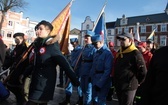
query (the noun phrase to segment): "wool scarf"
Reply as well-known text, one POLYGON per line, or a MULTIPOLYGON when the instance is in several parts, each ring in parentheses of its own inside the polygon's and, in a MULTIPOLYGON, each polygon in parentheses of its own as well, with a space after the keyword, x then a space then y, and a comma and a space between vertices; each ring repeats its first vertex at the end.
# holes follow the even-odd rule
POLYGON ((134 50, 138 50, 134 44, 131 44, 128 48, 123 51, 122 52, 122 47, 120 47, 120 49, 117 53, 116 58, 119 57, 120 54, 121 58, 123 58, 123 54, 126 53, 132 52, 134 50))

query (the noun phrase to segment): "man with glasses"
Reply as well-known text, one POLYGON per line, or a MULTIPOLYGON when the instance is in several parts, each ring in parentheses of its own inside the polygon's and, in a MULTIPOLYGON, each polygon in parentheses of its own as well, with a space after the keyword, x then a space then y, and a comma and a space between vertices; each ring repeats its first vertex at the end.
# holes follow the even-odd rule
POLYGON ((117 51, 116 60, 114 66, 114 82, 118 99, 119 101, 119 105, 133 105, 133 102, 135 94, 137 89, 141 84, 144 80, 147 72, 146 66, 142 55, 135 46, 134 43, 134 39, 132 34, 128 33, 122 33, 122 34, 117 36, 117 38, 120 42, 121 47, 120 48, 118 52, 117 51))

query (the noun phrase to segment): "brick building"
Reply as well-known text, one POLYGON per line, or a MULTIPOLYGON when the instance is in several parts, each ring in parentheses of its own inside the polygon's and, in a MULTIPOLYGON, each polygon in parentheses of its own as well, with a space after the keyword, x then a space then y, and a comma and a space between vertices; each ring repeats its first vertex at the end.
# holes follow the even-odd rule
MULTIPOLYGON (((168 3, 167 5, 164 12, 162 13, 153 14, 138 16, 131 17, 127 17, 124 15, 123 14, 122 18, 117 18, 115 25, 115 35, 121 34, 123 32, 130 32, 132 30, 134 35, 135 35, 137 28, 138 27, 139 27, 139 33, 141 42, 142 41, 146 41, 146 40, 153 30, 156 29, 155 33, 154 42, 159 44, 160 46, 164 46, 168 45, 167 39, 168 37, 168 3), (138 22, 138 25, 137 24, 138 22)), ((119 42, 116 40, 115 39, 115 43, 118 47, 119 46, 119 42)))

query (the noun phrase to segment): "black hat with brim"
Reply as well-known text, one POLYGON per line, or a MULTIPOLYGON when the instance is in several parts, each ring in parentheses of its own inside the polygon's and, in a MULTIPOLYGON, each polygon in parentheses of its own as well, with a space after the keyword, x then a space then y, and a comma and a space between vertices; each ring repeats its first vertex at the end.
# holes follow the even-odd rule
POLYGON ((18 36, 24 37, 24 33, 16 33, 13 35, 13 39, 14 38, 18 36))

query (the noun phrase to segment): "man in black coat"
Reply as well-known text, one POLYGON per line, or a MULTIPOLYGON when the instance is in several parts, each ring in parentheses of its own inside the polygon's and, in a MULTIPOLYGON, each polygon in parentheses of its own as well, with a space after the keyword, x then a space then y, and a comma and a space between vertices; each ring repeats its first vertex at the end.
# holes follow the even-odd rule
POLYGON ((168 105, 168 100, 167 102, 168 96, 168 87, 167 83, 168 79, 168 46, 165 46, 155 51, 155 53, 154 53, 150 63, 148 72, 145 80, 143 89, 142 94, 142 101, 141 105, 168 105))
POLYGON ((28 64, 26 60, 22 62, 16 67, 16 66, 18 62, 21 58, 22 53, 27 49, 27 48, 24 37, 24 33, 15 33, 13 36, 13 37, 15 40, 16 46, 12 52, 11 51, 10 59, 4 63, 3 68, 5 69, 10 68, 10 74, 5 81, 5 85, 6 84, 8 89, 16 96, 17 104, 18 105, 23 105, 25 101, 24 94, 23 95, 23 90, 22 86, 24 86, 20 83, 19 79, 22 73, 24 72, 25 68, 27 65, 28 64))
MULTIPOLYGON (((50 40, 52 40, 52 39, 49 35, 53 28, 53 26, 48 22, 44 20, 40 22, 39 22, 37 26, 35 27, 37 38, 34 42, 33 47, 33 48, 30 53, 31 56, 32 54, 33 69, 32 67, 31 85, 30 83, 28 102, 27 101, 26 105, 47 105, 48 102, 53 99, 54 92, 55 88, 56 80, 56 67, 58 64, 61 68, 62 67, 66 74, 70 79, 72 83, 73 84, 79 86, 79 82, 77 78, 76 79, 76 75, 73 71, 72 68, 65 57, 62 54, 60 50, 58 42, 56 42, 52 44, 47 45, 46 43, 50 40)), ((31 58, 30 55, 29 58, 31 58)))
POLYGON ((116 59, 114 66, 114 82, 116 90, 117 95, 119 100, 119 105, 133 105, 133 102, 136 91, 139 85, 144 81, 147 70, 146 67, 142 54, 138 51, 134 44, 133 40, 133 35, 129 33, 124 33, 118 36, 117 37, 117 38, 120 42, 121 46, 119 51, 117 52, 116 59))

